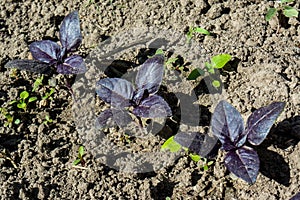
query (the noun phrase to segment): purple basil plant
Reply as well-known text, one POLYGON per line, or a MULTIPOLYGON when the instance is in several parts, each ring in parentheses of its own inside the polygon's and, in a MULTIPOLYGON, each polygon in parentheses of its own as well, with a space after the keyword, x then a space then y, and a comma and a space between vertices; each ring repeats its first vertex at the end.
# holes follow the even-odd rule
POLYGON ((246 124, 246 128, 244 128, 244 122, 240 113, 231 105, 225 101, 221 101, 216 107, 211 120, 211 126, 213 134, 219 139, 222 144, 222 149, 226 151, 227 153, 224 159, 224 163, 227 169, 238 177, 251 184, 255 182, 259 171, 260 163, 258 155, 255 150, 245 143, 249 143, 252 145, 260 145, 266 137, 277 118, 284 109, 285 103, 281 102, 274 102, 267 106, 258 109, 251 114, 248 119, 246 124))
POLYGON ((82 36, 80 30, 80 25, 78 13, 76 10, 65 17, 61 25, 59 34, 61 46, 55 42, 50 40, 44 40, 38 41, 31 43, 29 48, 32 56, 35 60, 13 60, 7 63, 4 67, 11 68, 16 68, 21 70, 25 70, 39 73, 43 74, 47 74, 51 72, 53 67, 55 67, 57 72, 61 74, 80 74, 86 72, 86 67, 82 57, 78 55, 67 55, 74 51, 78 48, 82 41, 82 36))
POLYGON ((156 94, 158 91, 162 81, 164 69, 164 57, 161 55, 156 55, 144 62, 139 68, 135 80, 135 84, 121 78, 105 78, 98 81, 96 85, 96 92, 102 100, 111 105, 111 107, 100 114, 97 119, 97 127, 108 127, 116 124, 121 127, 133 121, 128 112, 130 112, 137 117, 150 118, 159 118, 171 116, 172 112, 167 102, 161 97, 156 94))

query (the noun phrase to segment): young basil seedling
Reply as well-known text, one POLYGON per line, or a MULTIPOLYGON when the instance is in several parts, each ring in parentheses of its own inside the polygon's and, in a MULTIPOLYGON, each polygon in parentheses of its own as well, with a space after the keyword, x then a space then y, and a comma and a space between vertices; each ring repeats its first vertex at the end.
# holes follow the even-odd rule
POLYGON ((34 42, 30 44, 30 51, 32 55, 35 60, 13 60, 9 62, 4 66, 7 68, 15 68, 43 74, 47 74, 51 72, 52 66, 55 67, 57 72, 63 74, 80 74, 86 72, 86 67, 82 57, 78 55, 74 55, 68 56, 68 54, 72 52, 78 48, 82 41, 82 36, 80 30, 80 25, 78 13, 76 10, 65 17, 60 27, 60 42, 62 46, 59 46, 56 42, 49 40, 43 40, 34 42))
POLYGON ((156 94, 161 84, 163 76, 164 66, 164 59, 163 55, 156 55, 146 60, 140 67, 137 73, 135 81, 135 85, 124 79, 118 78, 107 78, 99 80, 96 85, 96 92, 101 99, 112 106, 111 108, 104 111, 100 114, 97 120, 98 126, 104 128, 102 127, 110 126, 116 123, 118 126, 122 126, 126 125, 132 121, 132 119, 126 109, 128 108, 132 108, 132 114, 136 116, 141 122, 140 118, 161 118, 171 116, 172 112, 167 102, 161 97, 156 94))
POLYGON ((216 107, 211 120, 211 126, 213 134, 219 139, 222 144, 222 149, 227 152, 224 161, 226 168, 235 175, 240 178, 251 184, 253 184, 256 180, 259 170, 260 163, 258 155, 253 149, 244 143, 248 142, 252 145, 257 145, 261 144, 268 134, 272 126, 284 108, 285 103, 281 102, 276 102, 272 103, 268 106, 260 108, 253 112, 247 120, 247 127, 244 129, 244 122, 240 113, 231 105, 225 101, 221 101, 216 107))

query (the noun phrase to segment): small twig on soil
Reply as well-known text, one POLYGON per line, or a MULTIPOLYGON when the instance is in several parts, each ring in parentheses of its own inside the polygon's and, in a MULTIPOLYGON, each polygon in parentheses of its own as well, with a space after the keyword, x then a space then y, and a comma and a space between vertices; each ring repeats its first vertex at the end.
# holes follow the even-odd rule
POLYGON ((14 161, 9 157, 2 153, 1 152, 0 157, 4 157, 2 158, 9 160, 14 168, 17 169, 18 169, 18 167, 14 161))
POLYGON ((72 167, 74 168, 87 170, 89 168, 85 167, 84 167, 73 165, 72 167))

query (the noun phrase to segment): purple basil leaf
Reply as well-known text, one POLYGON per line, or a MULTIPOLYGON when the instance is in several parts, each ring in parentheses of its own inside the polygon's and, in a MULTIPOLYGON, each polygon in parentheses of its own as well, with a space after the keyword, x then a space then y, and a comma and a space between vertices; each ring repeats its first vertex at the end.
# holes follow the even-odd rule
POLYGON ((116 78, 106 78, 99 80, 96 84, 96 92, 101 99, 107 103, 110 103, 113 107, 120 108, 130 106, 130 101, 132 98, 134 89, 131 83, 124 79, 116 78))
POLYGON ((43 40, 41 41, 37 41, 30 44, 30 51, 32 55, 35 59, 48 64, 52 64, 56 63, 58 59, 60 54, 61 48, 58 44, 52 41, 48 40, 43 40))
POLYGON ((107 109, 100 113, 96 120, 96 128, 109 128, 113 127, 117 125, 122 128, 122 127, 126 127, 128 124, 132 122, 132 119, 128 112, 129 111, 118 109, 107 109))
POLYGON ((135 114, 137 116, 147 118, 161 118, 169 116, 173 115, 172 114, 172 112, 167 102, 161 97, 156 95, 153 95, 141 101, 140 105, 133 109, 133 114, 135 114))
POLYGON ((5 64, 5 67, 8 68, 17 68, 17 69, 29 71, 38 73, 43 74, 51 74, 49 73, 53 70, 52 69, 50 65, 40 61, 36 60, 12 60, 5 64))
POLYGON ((124 128, 133 121, 128 111, 124 109, 112 109, 113 119, 119 127, 124 128))
POLYGON ((213 134, 217 137, 218 137, 222 144, 225 149, 229 150, 231 145, 232 146, 239 147, 243 145, 245 143, 246 137, 243 132, 244 132, 244 124, 243 120, 239 112, 231 105, 225 101, 220 101, 220 102, 216 107, 212 117, 211 124, 213 134))
MULTIPOLYGON (((158 90, 161 84, 163 76, 164 68, 164 59, 163 55, 156 55, 144 62, 140 67, 137 74, 135 82, 137 87, 137 91, 141 91, 148 90, 149 94, 155 94, 158 90)), ((143 94, 143 92, 138 92, 135 98, 136 99, 141 99, 143 94)))
POLYGON ((252 148, 245 146, 242 147, 238 149, 229 151, 225 157, 224 162, 226 163, 224 163, 227 169, 238 177, 242 179, 251 184, 253 184, 256 180, 259 170, 260 163, 258 155, 252 148))
POLYGON ((63 64, 59 64, 57 67, 57 72, 61 74, 81 74, 86 72, 86 67, 82 57, 77 55, 73 55, 65 59, 63 64))
POLYGON ((203 143, 205 138, 204 135, 194 132, 189 133, 181 132, 180 132, 175 135, 174 140, 182 146, 187 148, 191 151, 195 153, 199 154, 203 143))
POLYGON ((78 48, 82 41, 82 36, 80 30, 80 25, 78 13, 76 10, 65 17, 60 27, 60 40, 63 47, 67 49, 67 52, 74 50, 77 48, 78 48))
POLYGON ((268 106, 260 108, 252 113, 249 118, 248 117, 247 124, 246 133, 248 141, 253 145, 257 145, 261 144, 266 137, 275 121, 283 110, 285 105, 285 103, 281 102, 274 102, 268 106))
POLYGON ((289 200, 300 200, 300 192, 299 192, 294 196, 289 200))
POLYGON ((108 128, 112 127, 116 125, 115 120, 114 122, 112 115, 113 117, 113 114, 111 109, 107 109, 100 113, 96 120, 96 128, 100 129, 104 128, 108 128))

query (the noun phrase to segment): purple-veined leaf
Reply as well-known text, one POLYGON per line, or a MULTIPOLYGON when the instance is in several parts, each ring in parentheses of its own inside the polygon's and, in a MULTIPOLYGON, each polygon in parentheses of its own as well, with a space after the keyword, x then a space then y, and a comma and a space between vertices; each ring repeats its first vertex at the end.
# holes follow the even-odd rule
POLYGON ((213 134, 217 137, 218 137, 222 144, 224 149, 229 150, 230 150, 230 146, 240 147, 241 146, 245 143, 246 137, 243 132, 244 132, 244 124, 243 120, 239 112, 231 105, 225 101, 220 101, 218 105, 216 107, 212 117, 211 124, 213 134))
POLYGON ((191 151, 195 153, 199 154, 203 143, 204 141, 204 135, 195 132, 187 133, 183 132, 179 132, 174 136, 174 140, 182 146, 187 148, 191 151))
POLYGON ((113 127, 117 125, 122 128, 127 126, 128 124, 132 122, 132 119, 128 112, 128 111, 121 109, 116 109, 110 108, 112 109, 107 109, 100 113, 96 120, 96 128, 109 128, 113 127))
POLYGON ((66 48, 68 52, 78 48, 82 41, 82 36, 80 30, 80 25, 78 13, 76 10, 65 17, 60 27, 60 39, 62 46, 66 48))
POLYGON ((36 60, 12 60, 5 64, 5 67, 8 68, 15 68, 17 69, 29 71, 42 74, 50 74, 52 70, 51 66, 50 65, 40 61, 36 60))
POLYGON ((86 72, 86 67, 82 57, 78 55, 73 55, 65 59, 63 64, 61 64, 57 65, 57 72, 61 74, 81 74, 86 72))
POLYGON ((266 137, 275 121, 283 110, 285 105, 285 103, 281 102, 274 102, 268 106, 260 108, 252 113, 249 118, 248 117, 246 131, 247 139, 250 143, 254 145, 258 145, 261 144, 266 137))
POLYGON ((172 112, 167 102, 161 97, 156 95, 153 95, 141 101, 140 105, 134 108, 133 110, 133 114, 134 114, 137 116, 147 118, 161 118, 169 116, 173 115, 172 114, 172 112))
POLYGON ((137 87, 137 91, 138 91, 134 98, 137 101, 139 101, 144 93, 143 91, 146 90, 151 94, 155 94, 158 90, 161 84, 163 76, 164 68, 164 59, 163 55, 156 55, 144 62, 140 67, 137 73, 136 79, 135 82, 137 87), (138 92, 141 91, 143 92, 138 92))
POLYGON ((226 155, 224 161, 224 163, 227 169, 238 177, 242 179, 251 184, 253 184, 256 180, 259 170, 260 163, 258 155, 252 148, 245 146, 242 147, 238 149, 229 151, 226 155))
POLYGON ((56 63, 59 58, 60 54, 61 48, 58 44, 52 41, 48 40, 44 40, 40 41, 37 41, 30 44, 29 48, 32 55, 35 59, 40 61, 51 65, 52 64, 56 63))
POLYGON ((113 107, 117 108, 121 108, 126 107, 131 105, 130 101, 132 98, 134 90, 132 84, 126 80, 125 79, 115 78, 107 78, 99 80, 96 84, 96 92, 101 99, 107 103, 110 103, 113 107))

